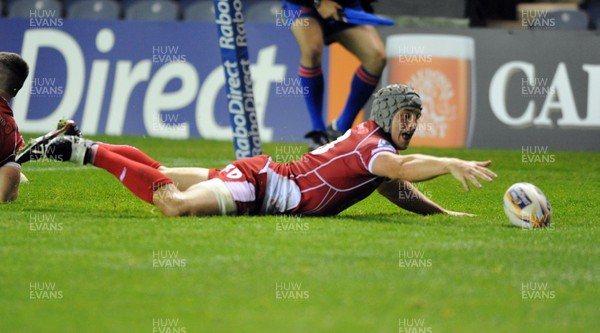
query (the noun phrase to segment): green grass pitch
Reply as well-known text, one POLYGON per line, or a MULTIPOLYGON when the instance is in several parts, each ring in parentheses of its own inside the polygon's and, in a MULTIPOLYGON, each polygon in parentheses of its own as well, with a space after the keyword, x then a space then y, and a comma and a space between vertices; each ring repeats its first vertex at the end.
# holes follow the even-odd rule
MULTIPOLYGON (((31 183, 23 185, 17 202, 0 206, 0 332, 320 332, 593 332, 600 328, 600 238, 598 205, 600 201, 600 153, 546 152, 542 162, 523 155, 521 151, 479 150, 445 150, 412 148, 406 151, 479 160, 492 159, 497 181, 468 193, 450 175, 417 185, 421 191, 448 209, 476 213, 476 218, 423 217, 400 210, 376 193, 334 218, 253 217, 165 218, 154 208, 131 195, 113 176, 102 170, 52 162, 32 162, 23 167, 31 183), (554 209, 553 227, 545 230, 523 230, 510 226, 502 208, 502 194, 511 184, 521 181, 533 182, 545 192, 554 209)), ((194 140, 182 141, 142 138, 100 137, 107 142, 133 144, 168 166, 223 167, 232 157, 232 143, 194 140)), ((305 146, 279 143, 266 145, 265 151, 281 161, 300 156, 305 146)))

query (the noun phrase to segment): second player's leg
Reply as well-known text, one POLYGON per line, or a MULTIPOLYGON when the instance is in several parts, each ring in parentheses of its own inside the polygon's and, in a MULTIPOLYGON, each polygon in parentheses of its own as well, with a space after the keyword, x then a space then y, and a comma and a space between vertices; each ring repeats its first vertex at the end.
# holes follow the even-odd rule
POLYGON ((310 117, 312 126, 312 130, 306 134, 306 138, 312 139, 314 143, 311 146, 311 150, 329 141, 325 133, 326 127, 323 115, 324 83, 324 79, 321 67, 324 44, 323 37, 323 32, 319 22, 313 17, 303 17, 296 20, 291 29, 294 36, 300 49, 300 62, 299 75, 305 101, 310 117))
POLYGON ((322 29, 318 21, 312 17, 304 17, 295 21, 297 22, 291 26, 291 30, 295 38, 300 49, 301 56, 300 59, 300 64, 305 67, 310 68, 321 67, 323 48, 324 48, 323 33, 322 29))
POLYGON ((360 60, 362 66, 367 70, 369 74, 376 76, 380 76, 382 73, 386 63, 386 59, 385 46, 378 33, 374 27, 361 25, 341 31, 334 36, 334 39, 340 43, 360 60))
POLYGON ((357 26, 352 28, 341 31, 334 36, 335 40, 340 43, 360 60, 361 65, 356 71, 352 80, 350 92, 344 108, 341 115, 331 126, 331 132, 340 135, 351 127, 358 113, 368 100, 375 89, 385 66, 386 61, 386 57, 384 45, 375 29, 371 26, 357 26))

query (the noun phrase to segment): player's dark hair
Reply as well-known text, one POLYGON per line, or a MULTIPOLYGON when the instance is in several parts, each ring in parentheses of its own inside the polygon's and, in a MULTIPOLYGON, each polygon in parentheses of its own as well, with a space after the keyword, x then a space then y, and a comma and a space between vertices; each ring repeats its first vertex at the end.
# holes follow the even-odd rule
POLYGON ((19 54, 7 52, 0 52, 0 89, 2 89, 12 97, 14 97, 21 88, 29 73, 29 68, 27 64, 19 54))

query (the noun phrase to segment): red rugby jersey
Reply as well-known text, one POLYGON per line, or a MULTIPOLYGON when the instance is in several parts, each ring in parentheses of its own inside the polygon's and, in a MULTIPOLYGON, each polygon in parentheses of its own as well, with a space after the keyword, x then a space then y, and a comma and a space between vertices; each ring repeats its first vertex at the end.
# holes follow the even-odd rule
POLYGON ((369 120, 349 130, 337 140, 304 155, 297 161, 286 163, 276 163, 269 156, 263 155, 237 160, 221 170, 213 169, 209 170, 209 178, 221 178, 232 195, 238 209, 238 214, 280 214, 323 215, 335 215, 371 194, 386 179, 372 174, 372 164, 376 155, 384 152, 397 153, 397 151, 383 132, 373 121, 369 120))
POLYGON ((289 213, 294 213, 306 215, 335 215, 371 194, 386 179, 372 174, 372 164, 374 157, 383 152, 397 153, 396 149, 375 122, 369 120, 349 130, 337 140, 304 155, 299 161, 283 164, 273 163, 270 167, 279 174, 286 175, 295 181, 301 191, 301 199, 298 205, 289 213))
POLYGON ((7 163, 15 161, 17 151, 24 143, 13 116, 13 113, 8 103, 4 98, 0 98, 0 167, 7 163))

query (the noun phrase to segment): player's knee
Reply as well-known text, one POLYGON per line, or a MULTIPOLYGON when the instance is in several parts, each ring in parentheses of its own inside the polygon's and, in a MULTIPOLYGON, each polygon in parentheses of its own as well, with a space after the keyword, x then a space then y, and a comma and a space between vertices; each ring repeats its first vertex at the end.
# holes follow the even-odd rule
POLYGON ((158 207, 165 216, 182 216, 187 215, 186 204, 180 196, 178 192, 172 191, 156 191, 153 197, 153 201, 154 205, 158 207))
POLYGON ((385 66, 387 61, 387 56, 384 49, 381 49, 375 48, 371 50, 367 61, 369 64, 368 68, 369 66, 375 73, 371 73, 373 74, 377 74, 381 72, 385 66))
POLYGON ((184 210, 180 207, 182 207, 180 203, 175 200, 168 200, 162 199, 157 202, 155 202, 155 204, 161 211, 165 216, 173 217, 174 216, 181 216, 186 215, 184 210))
POLYGON ((302 62, 305 66, 312 67, 320 66, 322 61, 323 47, 322 45, 310 45, 304 47, 301 52, 302 54, 302 62))
POLYGON ((381 50, 381 51, 377 53, 377 61, 379 62, 382 69, 384 68, 387 62, 387 55, 385 51, 386 50, 381 50))
POLYGON ((160 205, 159 207, 161 211, 164 215, 168 217, 172 217, 183 216, 182 212, 176 208, 171 206, 160 205))

